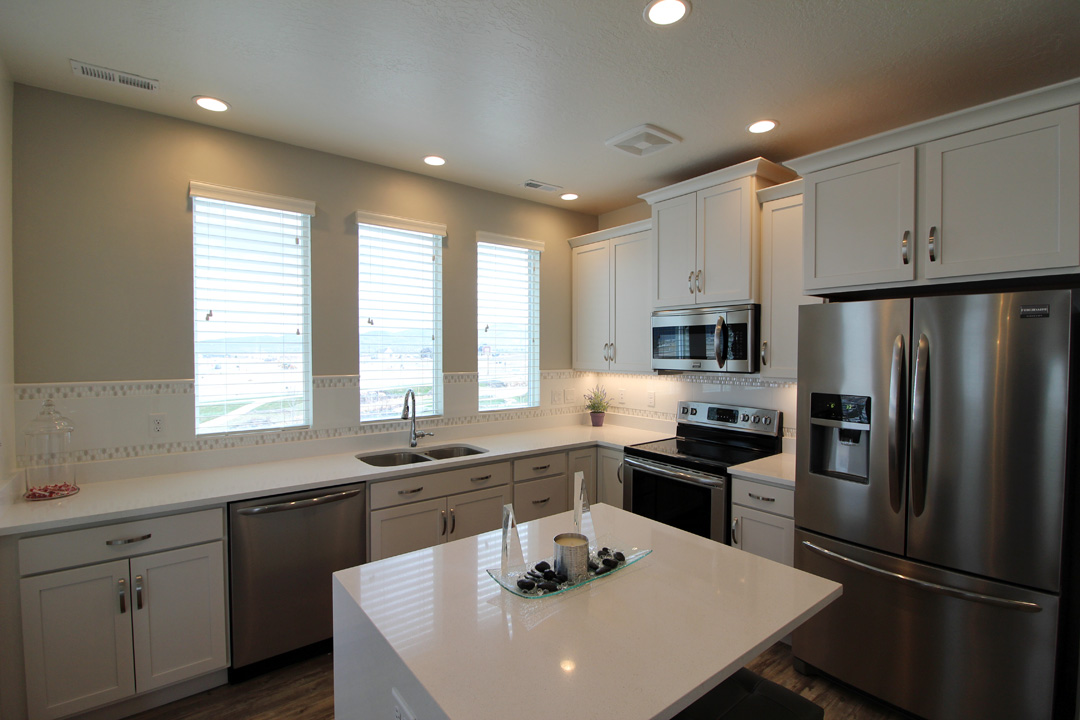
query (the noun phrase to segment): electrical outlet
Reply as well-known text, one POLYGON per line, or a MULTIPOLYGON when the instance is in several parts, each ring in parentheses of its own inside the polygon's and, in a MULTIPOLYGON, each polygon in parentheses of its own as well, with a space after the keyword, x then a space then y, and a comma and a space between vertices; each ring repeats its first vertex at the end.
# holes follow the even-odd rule
POLYGON ((416 720, 416 716, 411 711, 405 703, 400 693, 396 688, 392 688, 392 694, 394 701, 394 713, 393 720, 416 720))
POLYGON ((651 390, 647 392, 647 403, 648 407, 655 407, 656 395, 655 391, 651 390))
POLYGON ((619 396, 619 405, 626 405, 626 393, 625 389, 621 388, 618 390, 619 396))
POLYGON ((166 413, 151 413, 149 416, 149 432, 151 437, 159 437, 164 435, 166 431, 166 413))

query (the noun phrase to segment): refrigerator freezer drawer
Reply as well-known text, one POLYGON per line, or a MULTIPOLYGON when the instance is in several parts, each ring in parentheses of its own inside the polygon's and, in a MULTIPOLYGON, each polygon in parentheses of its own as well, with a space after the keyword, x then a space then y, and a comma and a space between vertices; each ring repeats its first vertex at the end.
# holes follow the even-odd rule
POLYGON ((1052 718, 1058 608, 1058 597, 933 568, 797 530, 795 567, 844 584, 844 595, 793 633, 793 655, 814 667, 883 700, 929 720, 966 717, 987 719, 1052 718))

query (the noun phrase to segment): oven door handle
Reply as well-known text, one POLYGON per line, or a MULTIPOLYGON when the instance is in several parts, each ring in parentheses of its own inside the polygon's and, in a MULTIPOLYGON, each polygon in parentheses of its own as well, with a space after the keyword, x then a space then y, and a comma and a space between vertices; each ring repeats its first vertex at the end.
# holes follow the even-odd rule
POLYGON ((654 464, 631 457, 627 457, 624 461, 625 467, 651 473, 661 478, 673 480, 690 484, 721 489, 725 487, 725 478, 713 475, 698 473, 683 469, 677 469, 654 464))

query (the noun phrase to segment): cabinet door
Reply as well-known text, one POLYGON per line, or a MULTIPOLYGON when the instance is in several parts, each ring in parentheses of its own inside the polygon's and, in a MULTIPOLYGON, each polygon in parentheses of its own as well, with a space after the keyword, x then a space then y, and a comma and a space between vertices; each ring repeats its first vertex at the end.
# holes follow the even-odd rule
POLYGON ((652 343, 650 289, 652 261, 651 235, 649 230, 611 239, 611 260, 612 296, 610 306, 610 337, 613 344, 611 370, 622 372, 652 372, 652 343))
POLYGON ((697 269, 696 260, 696 195, 692 193, 657 203, 652 206, 652 213, 655 259, 654 307, 666 307, 692 305, 695 301, 694 278, 697 269))
POLYGON ((599 453, 600 462, 598 486, 599 501, 623 509, 623 492, 624 486, 621 473, 622 471, 623 453, 617 450, 601 449, 599 453))
POLYGON ((579 471, 583 473, 589 504, 599 502, 597 494, 597 451, 594 447, 582 450, 570 451, 569 455, 567 496, 569 509, 574 509, 577 498, 574 493, 575 479, 575 473, 579 471))
POLYGON ((914 278, 915 186, 915 149, 907 148, 901 150, 808 174, 805 180, 804 207, 804 290, 810 290, 876 283, 909 281, 914 278))
POLYGON ((64 716, 132 695, 135 691, 135 676, 132 649, 132 597, 126 559, 26 578, 20 582, 28 712, 30 720, 43 720, 64 716))
POLYGON ((225 619, 224 568, 222 542, 218 542, 133 558, 131 562, 134 650, 137 688, 143 692, 227 666, 225 619))
POLYGON ((756 302, 756 274, 758 270, 752 212, 757 206, 754 190, 754 178, 745 177, 697 193, 697 225, 696 262, 700 277, 695 273, 696 303, 713 305, 756 302))
POLYGON ((445 541, 448 530, 447 504, 445 497, 432 500, 387 508, 370 512, 371 528, 371 546, 370 559, 373 561, 436 545, 445 541))
POLYGON ((732 546, 754 554, 793 567, 794 543, 794 524, 793 519, 770 514, 737 505, 732 505, 732 546))
POLYGON ((609 326, 610 310, 609 243, 605 241, 573 248, 572 263, 572 298, 573 314, 572 363, 575 370, 603 371, 608 369, 607 351, 610 340, 609 326))
POLYGON ((516 483, 514 487, 514 512, 517 522, 521 523, 561 512, 565 512, 568 508, 567 488, 568 478, 565 473, 556 476, 516 483))
POLYGON ((802 248, 803 226, 802 195, 768 201, 762 205, 761 236, 762 281, 761 334, 762 339, 760 372, 762 377, 795 379, 797 375, 798 307, 803 304, 820 303, 820 299, 802 294, 802 248))
POLYGON ((469 537, 493 530, 501 528, 503 506, 511 502, 511 491, 508 485, 451 496, 447 499, 449 519, 448 541, 469 537))
POLYGON ((1080 110, 1075 106, 950 137, 926 145, 921 182, 926 218, 920 229, 920 259, 929 278, 1056 268, 1073 268, 1080 264, 1080 110))

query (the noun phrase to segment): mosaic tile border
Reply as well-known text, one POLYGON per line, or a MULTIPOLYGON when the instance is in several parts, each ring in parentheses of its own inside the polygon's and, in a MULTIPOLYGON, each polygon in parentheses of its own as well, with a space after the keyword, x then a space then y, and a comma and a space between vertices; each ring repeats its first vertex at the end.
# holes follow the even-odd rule
POLYGON ((650 381, 669 382, 678 382, 745 387, 776 388, 792 388, 797 386, 797 381, 762 378, 755 376, 727 375, 718 373, 696 374, 685 373, 665 374, 630 373, 619 373, 599 372, 594 374, 614 378, 618 377, 636 379, 646 378, 650 381))
POLYGON ((676 414, 663 412, 652 410, 643 410, 618 406, 611 406, 607 412, 612 414, 672 422, 676 421, 676 414))
POLYGON ((168 381, 136 382, 66 383, 32 384, 15 384, 15 400, 43 400, 49 397, 60 399, 164 395, 189 395, 194 393, 194 380, 172 380, 168 381))

